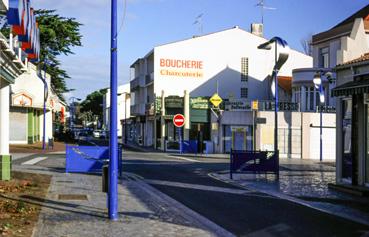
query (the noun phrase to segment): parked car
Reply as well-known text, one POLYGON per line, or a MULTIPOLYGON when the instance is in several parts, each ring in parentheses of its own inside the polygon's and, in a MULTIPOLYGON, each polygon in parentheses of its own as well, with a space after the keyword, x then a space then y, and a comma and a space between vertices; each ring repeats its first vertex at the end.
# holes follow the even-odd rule
POLYGON ((89 136, 87 132, 80 132, 78 136, 78 140, 81 141, 88 141, 89 140, 89 136))
POLYGON ((94 130, 93 133, 93 137, 96 138, 100 138, 102 131, 100 130, 94 130))
POLYGON ((108 131, 102 130, 100 133, 100 138, 106 139, 107 137, 108 139, 108 131))

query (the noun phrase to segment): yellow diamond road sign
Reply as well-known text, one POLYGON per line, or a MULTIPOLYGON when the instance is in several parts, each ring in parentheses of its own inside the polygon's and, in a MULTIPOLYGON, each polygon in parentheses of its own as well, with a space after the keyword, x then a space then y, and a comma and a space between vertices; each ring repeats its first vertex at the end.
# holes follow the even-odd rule
POLYGON ((216 107, 218 107, 221 102, 222 104, 222 99, 216 92, 210 99, 209 101, 216 107))

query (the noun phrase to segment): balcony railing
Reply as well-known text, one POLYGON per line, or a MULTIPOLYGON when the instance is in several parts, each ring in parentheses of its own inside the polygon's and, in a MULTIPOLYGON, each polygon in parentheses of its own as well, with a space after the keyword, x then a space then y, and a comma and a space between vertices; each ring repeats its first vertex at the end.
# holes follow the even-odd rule
POLYGON ((136 116, 145 115, 145 104, 134 104, 136 105, 131 105, 131 111, 130 111, 132 115, 136 116))
MULTIPOLYGON (((274 111, 275 107, 275 102, 271 100, 260 101, 260 100, 255 103, 253 102, 255 101, 247 100, 235 99, 237 100, 225 100, 223 104, 222 105, 226 111, 249 111, 253 110, 264 111, 274 111)), ((281 111, 300 111, 300 107, 299 103, 287 102, 281 102, 277 103, 279 104, 278 110, 281 111)))
POLYGON ((148 117, 149 116, 155 115, 155 109, 154 102, 150 103, 147 103, 145 106, 145 113, 148 117))
POLYGON ((145 76, 145 85, 147 85, 153 82, 154 78, 154 73, 153 72, 145 76))
POLYGON ((134 78, 131 82, 130 80, 130 87, 131 91, 137 89, 139 86, 139 77, 134 78))

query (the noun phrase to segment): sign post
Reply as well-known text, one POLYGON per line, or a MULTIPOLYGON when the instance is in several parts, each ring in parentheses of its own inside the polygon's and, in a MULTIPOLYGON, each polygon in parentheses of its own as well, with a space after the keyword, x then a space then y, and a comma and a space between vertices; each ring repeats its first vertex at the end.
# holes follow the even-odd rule
POLYGON ((182 142, 182 128, 185 124, 185 119, 184 115, 180 114, 175 114, 173 118, 173 123, 177 128, 177 129, 179 136, 179 147, 180 153, 181 155, 183 151, 182 142))

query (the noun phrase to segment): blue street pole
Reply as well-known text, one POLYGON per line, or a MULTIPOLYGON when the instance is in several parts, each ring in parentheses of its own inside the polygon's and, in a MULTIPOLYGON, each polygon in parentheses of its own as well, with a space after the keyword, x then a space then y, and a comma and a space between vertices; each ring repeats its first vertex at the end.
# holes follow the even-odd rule
MULTIPOLYGON (((274 68, 275 86, 275 131, 274 136, 275 134, 274 145, 274 150, 276 153, 278 161, 279 160, 278 145, 278 102, 279 104, 278 97, 278 79, 277 75, 278 73, 278 69, 276 68, 274 68)), ((277 41, 275 41, 275 66, 277 63, 277 41)))
POLYGON ((180 154, 184 153, 183 152, 182 139, 182 127, 180 127, 178 128, 179 132, 179 141, 180 145, 179 143, 180 147, 179 146, 180 149, 180 154))
POLYGON ((46 148, 45 142, 47 141, 45 141, 46 131, 45 133, 46 127, 46 97, 45 99, 46 95, 46 82, 44 79, 45 84, 44 85, 44 96, 43 113, 43 134, 42 149, 45 150, 46 148))
POLYGON ((109 171, 108 206, 108 214, 110 220, 118 220, 118 199, 117 195, 118 161, 118 150, 117 127, 117 0, 112 0, 111 3, 111 70, 110 74, 111 78, 110 87, 111 91, 110 96, 111 96, 110 123, 110 139, 109 148, 110 152, 109 171))
MULTIPOLYGON (((322 110, 323 104, 321 100, 320 98, 320 162, 322 161, 322 148, 323 150, 322 141, 322 110)), ((322 98, 321 97, 323 94, 323 85, 322 87, 323 81, 321 77, 320 90, 320 96, 318 97, 322 98)))

